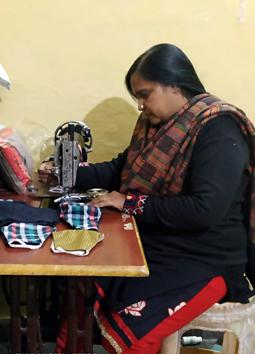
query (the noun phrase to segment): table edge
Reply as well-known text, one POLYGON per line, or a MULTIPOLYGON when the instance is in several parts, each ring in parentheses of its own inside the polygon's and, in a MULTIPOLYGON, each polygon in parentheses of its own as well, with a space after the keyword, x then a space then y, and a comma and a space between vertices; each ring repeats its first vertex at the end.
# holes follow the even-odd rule
POLYGON ((116 267, 115 265, 113 266, 101 265, 103 266, 93 265, 86 265, 86 269, 82 269, 81 265, 49 265, 45 264, 39 265, 32 265, 26 264, 22 265, 12 264, 0 265, 0 275, 15 275, 36 276, 34 275, 43 276, 84 276, 113 276, 136 277, 147 277, 149 274, 148 267, 143 265, 139 266, 127 266, 125 265, 116 267))

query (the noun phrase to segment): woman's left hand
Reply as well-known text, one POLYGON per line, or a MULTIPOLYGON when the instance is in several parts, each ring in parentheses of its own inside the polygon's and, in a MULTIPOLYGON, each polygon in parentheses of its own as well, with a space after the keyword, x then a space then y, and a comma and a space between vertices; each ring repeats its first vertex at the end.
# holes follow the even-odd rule
POLYGON ((87 205, 91 206, 102 207, 109 206, 122 210, 124 205, 125 199, 125 195, 120 193, 116 191, 115 191, 102 195, 98 196, 91 200, 87 205))

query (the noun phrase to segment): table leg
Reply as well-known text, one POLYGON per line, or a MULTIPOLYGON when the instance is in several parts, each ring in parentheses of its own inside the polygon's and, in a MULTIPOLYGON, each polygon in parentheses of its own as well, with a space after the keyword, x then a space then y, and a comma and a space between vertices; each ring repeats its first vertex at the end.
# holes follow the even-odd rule
POLYGON ((27 296, 26 294, 27 302, 27 338, 28 352, 30 353, 34 353, 38 352, 38 346, 37 348, 38 340, 38 330, 40 330, 40 328, 38 328, 38 321, 39 317, 38 308, 38 281, 37 277, 36 277, 31 276, 27 277, 27 296))
POLYGON ((11 299, 11 351, 12 354, 21 353, 21 342, 22 330, 21 325, 20 304, 20 281, 19 277, 15 276, 10 277, 11 299))
POLYGON ((76 278, 74 277, 68 277, 67 284, 67 308, 68 314, 67 318, 68 324, 68 353, 74 353, 78 350, 76 350, 77 344, 77 319, 76 298, 76 278))
POLYGON ((74 277, 69 277, 68 280, 67 285, 68 323, 68 353, 77 353, 77 341, 78 337, 83 338, 84 347, 84 351, 86 354, 93 353, 93 331, 94 317, 93 313, 94 299, 94 295, 93 291, 94 287, 93 277, 86 277, 82 279, 83 290, 82 293, 83 299, 85 306, 84 314, 84 318, 82 322, 82 328, 79 328, 79 323, 78 319, 79 315, 79 311, 77 299, 77 293, 82 294, 78 289, 80 278, 74 277))
POLYGON ((84 338, 84 341, 85 353, 93 353, 93 337, 94 315, 93 311, 94 305, 94 278, 92 277, 85 277, 84 282, 85 287, 84 290, 85 313, 84 326, 82 330, 84 338))
POLYGON ((42 351, 42 342, 40 330, 39 314, 38 309, 38 277, 29 277, 31 276, 25 278, 26 285, 26 319, 27 317, 26 325, 22 326, 21 303, 21 280, 25 279, 17 276, 11 276, 10 279, 10 295, 11 301, 10 305, 11 317, 11 354, 22 353, 22 336, 26 337, 27 343, 27 349, 28 353, 37 353, 42 351))

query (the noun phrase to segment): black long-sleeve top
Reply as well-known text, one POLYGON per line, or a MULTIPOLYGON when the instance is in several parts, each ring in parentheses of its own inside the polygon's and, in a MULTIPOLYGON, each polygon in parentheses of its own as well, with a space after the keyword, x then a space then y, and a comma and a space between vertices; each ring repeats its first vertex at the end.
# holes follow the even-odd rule
MULTIPOLYGON (((239 127, 231 117, 226 116, 214 119, 209 122, 201 129, 194 147, 181 194, 172 197, 151 195, 147 198, 142 215, 136 216, 138 226, 149 265, 152 268, 173 269, 173 262, 179 262, 188 275, 191 263, 202 264, 202 268, 215 275, 227 273, 232 266, 240 266, 243 270, 247 259, 247 231, 245 225, 245 197, 249 179, 248 169, 249 163, 249 147, 239 127)), ((84 188, 100 187, 112 190, 119 190, 121 172, 126 159, 127 151, 126 151, 110 162, 99 163, 79 169, 77 177, 77 187, 84 188)))

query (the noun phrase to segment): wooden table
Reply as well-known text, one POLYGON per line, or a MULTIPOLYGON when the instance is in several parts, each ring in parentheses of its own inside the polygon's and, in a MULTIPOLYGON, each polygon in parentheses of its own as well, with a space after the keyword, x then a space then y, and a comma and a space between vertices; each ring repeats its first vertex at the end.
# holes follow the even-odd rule
MULTIPOLYGON (((93 307, 91 301, 92 282, 94 276, 111 276, 144 277, 149 275, 148 268, 134 218, 130 216, 109 208, 103 210, 99 231, 104 233, 104 240, 98 244, 91 251, 89 255, 84 257, 75 256, 67 254, 55 254, 50 250, 51 238, 47 240, 41 248, 36 250, 32 250, 8 247, 0 238, 0 275, 12 275, 11 279, 16 280, 21 276, 30 276, 29 279, 34 280, 29 284, 31 292, 29 296, 33 296, 35 289, 36 279, 39 276, 68 276, 69 320, 69 348, 70 352, 75 352, 76 338, 77 332, 75 328, 75 303, 74 305, 75 280, 80 276, 85 276, 85 280, 87 285, 87 292, 86 296, 90 301, 90 307, 87 311, 87 321, 85 325, 88 333, 85 334, 85 352, 92 352, 92 336, 91 319, 93 316, 93 307)), ((17 328, 20 327, 20 313, 17 302, 18 291, 17 286, 15 281, 12 282, 13 292, 12 307, 11 312, 12 330, 13 336, 17 336, 17 328)), ((28 332, 30 333, 29 346, 30 352, 35 352, 36 345, 35 340, 36 335, 34 327, 37 320, 36 315, 35 304, 32 303, 29 310, 30 316, 33 320, 28 332)), ((42 199, 31 196, 20 196, 9 193, 0 193, 1 197, 24 201, 32 206, 39 207, 42 199)), ((12 345, 12 353, 20 352, 20 338, 14 338, 12 345)), ((67 228, 67 224, 61 223, 56 227, 59 230, 67 228)), ((28 325, 30 320, 28 315, 28 325)))

